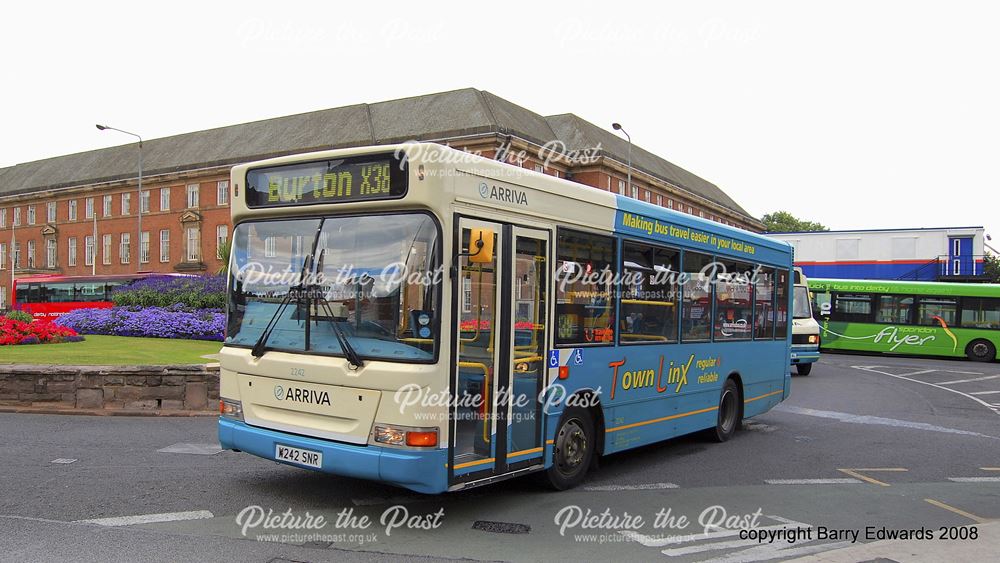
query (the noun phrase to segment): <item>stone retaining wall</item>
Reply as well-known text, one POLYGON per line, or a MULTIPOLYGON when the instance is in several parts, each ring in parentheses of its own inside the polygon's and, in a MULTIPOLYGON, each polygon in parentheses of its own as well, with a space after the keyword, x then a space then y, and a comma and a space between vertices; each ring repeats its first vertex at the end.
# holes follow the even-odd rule
POLYGON ((208 365, 105 366, 19 365, 0 365, 0 406, 13 407, 42 407, 58 409, 97 409, 147 411, 205 411, 217 409, 219 394, 219 369, 217 364, 208 365))

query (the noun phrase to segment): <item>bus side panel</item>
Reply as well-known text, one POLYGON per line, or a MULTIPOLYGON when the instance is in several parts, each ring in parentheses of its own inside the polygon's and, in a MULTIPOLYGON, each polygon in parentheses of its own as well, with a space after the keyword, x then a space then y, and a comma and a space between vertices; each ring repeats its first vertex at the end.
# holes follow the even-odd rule
MULTIPOLYGON (((737 374, 742 382, 746 416, 753 416, 767 411, 784 398, 788 365, 787 342, 782 340, 770 342, 738 341, 734 342, 662 345, 642 345, 564 349, 559 353, 574 356, 582 350, 582 364, 569 363, 569 378, 557 381, 566 388, 569 395, 580 389, 598 390, 604 412, 605 436, 604 453, 612 453, 715 427, 722 385, 730 375, 737 374)), ((561 411, 550 411, 548 439, 552 441, 561 411)))

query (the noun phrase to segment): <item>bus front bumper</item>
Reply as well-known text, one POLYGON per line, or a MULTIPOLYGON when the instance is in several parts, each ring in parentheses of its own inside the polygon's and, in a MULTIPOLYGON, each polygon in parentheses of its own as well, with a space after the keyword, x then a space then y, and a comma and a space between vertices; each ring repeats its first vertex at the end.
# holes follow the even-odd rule
POLYGON ((793 365, 803 363, 811 363, 815 362, 819 359, 820 355, 819 347, 815 345, 807 345, 803 346, 799 345, 793 345, 791 349, 791 362, 793 365))
POLYGON ((439 449, 424 451, 416 451, 368 445, 367 446, 335 442, 250 426, 243 422, 220 417, 218 424, 219 441, 223 449, 237 450, 298 468, 317 470, 326 473, 371 480, 382 481, 418 492, 432 494, 447 491, 447 449, 439 449), (278 444, 322 453, 322 468, 318 469, 275 460, 275 451, 278 444))

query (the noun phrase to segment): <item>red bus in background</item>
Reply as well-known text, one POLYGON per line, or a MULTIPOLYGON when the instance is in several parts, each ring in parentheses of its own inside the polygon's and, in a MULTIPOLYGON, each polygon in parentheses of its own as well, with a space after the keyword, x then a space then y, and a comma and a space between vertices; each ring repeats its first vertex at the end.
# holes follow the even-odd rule
POLYGON ((68 276, 48 274, 21 277, 14 280, 14 295, 11 304, 13 310, 19 310, 29 313, 37 320, 51 320, 69 311, 85 308, 112 308, 111 293, 114 288, 127 284, 135 280, 153 276, 187 276, 184 274, 142 273, 132 274, 89 276, 68 276))

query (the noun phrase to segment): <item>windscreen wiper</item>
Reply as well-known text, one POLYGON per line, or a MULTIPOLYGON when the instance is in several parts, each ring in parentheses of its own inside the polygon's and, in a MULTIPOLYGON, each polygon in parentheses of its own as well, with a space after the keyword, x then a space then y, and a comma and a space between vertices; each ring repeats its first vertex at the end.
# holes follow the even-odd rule
POLYGON ((296 297, 296 302, 300 301, 305 288, 304 283, 306 272, 310 271, 313 254, 309 253, 303 261, 303 265, 300 274, 299 284, 289 290, 283 298, 278 307, 252 348, 251 353, 254 358, 259 359, 266 351, 266 343, 277 324, 278 319, 287 307, 294 294, 296 297))
MULTIPOLYGON (((338 325, 333 314, 328 301, 325 297, 318 297, 322 294, 316 286, 316 291, 309 290, 309 296, 316 295, 317 297, 312 297, 325 309, 330 326, 336 337, 343 351, 346 358, 350 363, 358 368, 364 367, 364 361, 358 352, 354 349, 349 340, 342 327, 338 325)), ((322 272, 325 255, 325 249, 322 249, 319 254, 316 270, 318 272, 322 272)))

